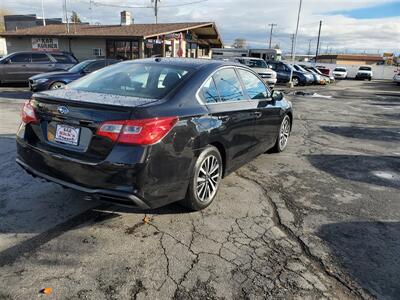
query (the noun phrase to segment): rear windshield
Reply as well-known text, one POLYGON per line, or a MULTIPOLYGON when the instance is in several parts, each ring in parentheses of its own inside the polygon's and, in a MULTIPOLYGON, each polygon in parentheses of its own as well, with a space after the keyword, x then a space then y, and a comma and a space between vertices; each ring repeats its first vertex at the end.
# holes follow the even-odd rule
POLYGON ((346 72, 346 69, 344 68, 335 68, 334 71, 342 72, 346 72))
POLYGON ((191 68, 170 65, 142 63, 133 63, 129 62, 116 64, 103 68, 68 85, 69 88, 82 91, 136 97, 142 98, 159 99, 167 95, 170 91, 186 78, 192 70, 191 68))
POLYGON ((73 64, 77 63, 77 61, 72 55, 63 53, 51 53, 51 55, 57 62, 62 63, 68 63, 66 64, 75 63, 73 64))
POLYGON ((265 61, 264 60, 246 59, 238 59, 238 60, 240 63, 245 65, 251 68, 267 68, 267 65, 265 61))
POLYGON ((361 70, 370 71, 371 69, 371 67, 360 67, 359 70, 361 70))

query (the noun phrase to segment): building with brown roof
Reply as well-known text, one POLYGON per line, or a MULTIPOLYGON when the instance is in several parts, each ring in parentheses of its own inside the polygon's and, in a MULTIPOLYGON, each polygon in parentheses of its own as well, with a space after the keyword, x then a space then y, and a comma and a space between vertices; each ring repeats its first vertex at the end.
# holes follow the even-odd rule
POLYGON ((222 48, 222 42, 218 30, 213 22, 168 23, 160 24, 132 24, 125 18, 121 19, 121 25, 109 25, 63 24, 34 27, 1 33, 0 36, 6 37, 7 53, 22 51, 42 50, 47 51, 66 51, 71 52, 80 60, 104 57, 122 59, 131 59, 160 56, 175 57, 211 58, 211 47, 222 48))
POLYGON ((328 63, 342 65, 365 65, 378 64, 382 64, 384 61, 383 57, 378 55, 364 54, 321 54, 323 55, 318 55, 317 60, 318 63, 328 63))

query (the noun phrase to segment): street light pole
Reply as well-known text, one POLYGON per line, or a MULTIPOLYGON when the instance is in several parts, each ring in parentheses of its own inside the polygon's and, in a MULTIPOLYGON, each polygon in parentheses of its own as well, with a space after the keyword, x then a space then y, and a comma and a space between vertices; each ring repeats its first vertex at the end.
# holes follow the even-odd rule
POLYGON ((294 36, 293 46, 292 57, 292 65, 290 74, 290 78, 289 83, 290 87, 293 87, 292 76, 293 78, 293 66, 295 62, 296 43, 297 41, 298 30, 300 18, 301 9, 302 5, 302 0, 300 0, 298 12, 297 22, 295 35, 294 36))
POLYGON ((44 11, 44 0, 42 0, 41 3, 42 12, 42 16, 43 26, 46 26, 46 23, 44 11))
POLYGON ((277 24, 271 23, 272 24, 268 24, 271 28, 269 42, 269 49, 271 49, 272 45, 272 38, 273 30, 274 26, 277 26, 277 24))

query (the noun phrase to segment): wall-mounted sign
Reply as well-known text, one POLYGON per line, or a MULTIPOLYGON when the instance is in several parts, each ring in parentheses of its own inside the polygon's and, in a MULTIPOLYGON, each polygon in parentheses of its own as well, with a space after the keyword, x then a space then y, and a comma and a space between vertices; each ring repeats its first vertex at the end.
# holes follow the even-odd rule
POLYGON ((58 38, 32 38, 32 50, 50 51, 55 50, 59 50, 58 38))

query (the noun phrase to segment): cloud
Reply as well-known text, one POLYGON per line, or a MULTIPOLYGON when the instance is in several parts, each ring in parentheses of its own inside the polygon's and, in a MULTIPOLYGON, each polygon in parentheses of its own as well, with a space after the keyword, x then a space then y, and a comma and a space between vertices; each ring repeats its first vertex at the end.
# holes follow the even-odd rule
MULTIPOLYGON (((192 2, 195 0, 164 0, 160 2, 159 22, 212 21, 216 22, 225 44, 231 44, 236 37, 242 37, 247 39, 249 44, 254 47, 266 47, 269 39, 269 32, 268 23, 274 23, 279 24, 274 30, 273 44, 279 43, 284 50, 290 50, 291 35, 295 30, 299 0, 210 0, 198 4, 176 7, 166 7, 166 5, 192 2)), ((377 6, 377 0, 304 0, 301 16, 297 49, 302 52, 307 52, 310 38, 312 47, 315 49, 319 20, 323 20, 321 43, 323 51, 326 47, 342 51, 346 49, 374 52, 386 50, 399 51, 400 43, 400 18, 356 19, 335 13, 361 8, 377 6)), ((119 12, 124 8, 95 6, 89 11, 89 0, 68 0, 68 9, 77 11, 82 20, 96 22, 103 24, 119 24, 119 12)), ((3 6, 15 13, 35 13, 41 16, 41 0, 20 0, 18 1, 9 1, 3 6)), ((154 22, 154 13, 152 9, 146 8, 132 8, 131 11, 137 23, 145 23, 154 22)), ((61 4, 59 0, 45 0, 45 9, 47 17, 61 17, 61 4)), ((147 6, 151 4, 150 0, 138 0, 134 1, 122 0, 95 0, 96 2, 123 5, 147 6)), ((379 4, 394 2, 400 3, 398 0, 380 0, 379 4)))

